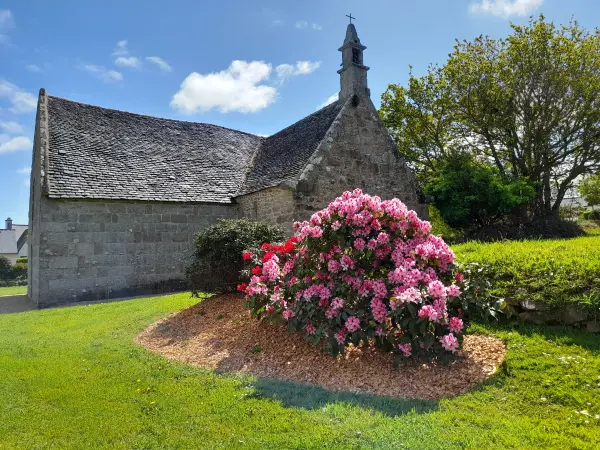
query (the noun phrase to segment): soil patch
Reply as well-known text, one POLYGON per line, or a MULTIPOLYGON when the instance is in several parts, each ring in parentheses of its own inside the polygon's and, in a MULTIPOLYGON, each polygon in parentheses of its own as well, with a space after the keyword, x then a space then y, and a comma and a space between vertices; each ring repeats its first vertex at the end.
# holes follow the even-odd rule
POLYGON ((406 398, 435 399, 454 396, 466 392, 492 375, 504 358, 505 347, 502 341, 491 336, 469 335, 465 337, 464 346, 457 359, 449 365, 409 362, 396 369, 392 368, 393 355, 374 348, 349 348, 345 355, 334 358, 319 347, 306 343, 301 333, 288 333, 287 327, 274 325, 253 319, 244 307, 244 300, 240 295, 226 294, 210 298, 153 324, 136 336, 137 343, 168 358, 223 372, 244 372, 259 376, 315 384, 334 391, 358 392, 406 398))

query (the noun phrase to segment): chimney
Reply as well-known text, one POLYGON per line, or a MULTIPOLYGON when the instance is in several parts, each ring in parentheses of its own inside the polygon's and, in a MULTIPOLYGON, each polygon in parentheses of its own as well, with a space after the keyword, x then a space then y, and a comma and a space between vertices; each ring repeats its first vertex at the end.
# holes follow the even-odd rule
POLYGON ((12 230, 12 222, 13 222, 11 218, 9 217, 8 217, 5 222, 6 231, 7 230, 12 230))

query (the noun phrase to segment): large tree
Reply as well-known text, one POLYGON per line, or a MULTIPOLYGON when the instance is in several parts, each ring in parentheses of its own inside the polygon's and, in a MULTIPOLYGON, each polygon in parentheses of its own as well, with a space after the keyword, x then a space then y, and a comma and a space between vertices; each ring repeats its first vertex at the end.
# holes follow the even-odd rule
POLYGON ((513 179, 527 178, 535 187, 536 192, 529 209, 534 216, 557 215, 560 204, 568 188, 577 177, 597 171, 600 167, 600 32, 588 33, 574 20, 567 26, 556 26, 541 15, 524 26, 512 25, 513 33, 503 40, 482 36, 470 41, 457 42, 444 66, 431 66, 426 75, 417 78, 411 73, 407 88, 391 84, 382 97, 381 116, 398 141, 399 151, 412 162, 419 173, 427 175, 441 158, 452 157, 453 152, 467 152, 496 166, 501 175, 513 179))

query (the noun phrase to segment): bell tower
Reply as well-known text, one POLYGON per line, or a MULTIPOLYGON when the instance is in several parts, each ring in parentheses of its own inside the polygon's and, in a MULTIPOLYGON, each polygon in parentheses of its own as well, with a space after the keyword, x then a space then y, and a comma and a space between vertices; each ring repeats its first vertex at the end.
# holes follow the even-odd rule
MULTIPOLYGON (((339 96, 340 102, 343 103, 349 98, 356 94, 360 96, 365 96, 370 97, 370 91, 367 86, 367 72, 370 68, 363 64, 363 52, 367 47, 362 45, 358 37, 356 29, 351 22, 347 27, 345 39, 343 45, 339 49, 342 54, 342 67, 338 72, 340 75, 340 84, 341 88, 339 96)), ((350 22, 353 18, 350 13, 350 22)))

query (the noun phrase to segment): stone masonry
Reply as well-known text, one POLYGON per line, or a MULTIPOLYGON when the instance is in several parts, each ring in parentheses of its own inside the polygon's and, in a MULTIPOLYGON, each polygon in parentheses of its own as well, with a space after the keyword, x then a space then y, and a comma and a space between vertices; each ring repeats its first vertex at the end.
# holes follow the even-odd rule
POLYGON ((236 198, 239 206, 239 213, 241 217, 249 218, 255 220, 259 220, 278 225, 289 233, 291 233, 293 223, 296 219, 294 208, 293 189, 286 187, 272 187, 249 194, 241 196, 236 198))
POLYGON ((415 209, 420 217, 427 218, 427 208, 414 175, 397 152, 396 146, 380 118, 376 109, 367 95, 355 94, 354 100, 346 103, 319 147, 300 176, 294 196, 294 217, 298 220, 307 220, 312 213, 327 206, 330 201, 340 195, 345 191, 360 188, 367 194, 379 196, 383 199, 398 197, 411 209, 415 209))
POLYGON ((43 197, 41 203, 41 222, 39 232, 39 269, 44 275, 39 281, 36 301, 39 306, 48 306, 61 303, 113 298, 185 289, 183 282, 185 269, 193 252, 195 234, 219 218, 228 218, 236 216, 236 209, 230 205, 206 204, 177 204, 137 202, 57 200, 43 197))

